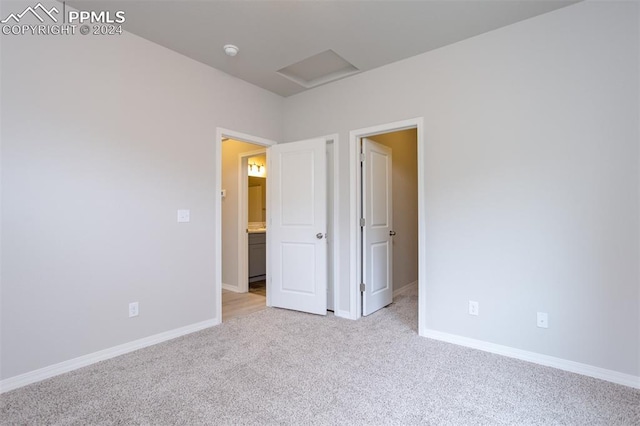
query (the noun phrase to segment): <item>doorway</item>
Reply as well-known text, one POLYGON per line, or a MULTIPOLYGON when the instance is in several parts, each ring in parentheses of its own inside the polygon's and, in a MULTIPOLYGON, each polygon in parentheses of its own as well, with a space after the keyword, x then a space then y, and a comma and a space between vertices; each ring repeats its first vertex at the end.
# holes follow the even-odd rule
MULTIPOLYGON (((308 156, 298 150, 312 140, 293 142, 278 145, 272 141, 217 127, 215 153, 216 187, 214 224, 216 233, 214 266, 215 270, 215 314, 218 319, 218 323, 222 321, 222 289, 231 287, 223 279, 223 264, 229 270, 235 270, 223 261, 223 256, 230 252, 238 253, 238 247, 223 246, 222 234, 229 229, 222 224, 222 206, 224 198, 230 195, 227 188, 223 188, 222 148, 224 142, 231 139, 241 142, 256 145, 262 149, 268 148, 268 159, 267 167, 275 172, 270 179, 269 186, 276 189, 268 191, 267 214, 267 229, 271 223, 275 227, 267 236, 267 247, 276 246, 282 233, 275 232, 297 221, 305 210, 296 207, 301 201, 318 197, 308 197, 309 191, 299 191, 303 184, 302 176, 292 176, 291 172, 298 171, 307 176, 310 172, 314 176, 320 171, 319 164, 314 165, 313 170, 302 166, 308 156), (278 218, 294 200, 297 205, 285 212, 283 217, 278 218), (286 184, 281 184, 284 175, 286 184), (282 198, 283 202, 278 202, 278 197, 282 198), (283 156, 283 152, 289 152, 283 156)), ((321 159, 322 167, 327 169, 321 174, 327 178, 315 179, 308 181, 326 187, 326 197, 321 197, 316 200, 318 208, 322 204, 322 215, 312 215, 316 218, 327 215, 325 226, 313 227, 314 241, 320 242, 324 246, 329 258, 321 264, 316 265, 315 270, 328 274, 325 280, 318 280, 318 285, 314 290, 316 301, 325 300, 322 305, 324 314, 340 301, 339 292, 332 291, 338 269, 337 240, 335 236, 339 235, 337 219, 338 210, 337 189, 339 182, 337 175, 338 153, 335 148, 338 140, 338 135, 330 135, 315 139, 320 144, 314 158, 321 159)), ((312 271, 297 275, 303 278, 291 281, 291 277, 296 275, 301 263, 296 261, 279 262, 270 258, 280 252, 297 256, 305 254, 305 250, 298 250, 301 243, 291 240, 287 236, 286 250, 267 250, 266 266, 268 281, 266 296, 266 305, 309 312, 302 304, 282 307, 276 296, 293 290, 308 300, 312 293, 295 288, 308 282, 308 277, 317 275, 312 271), (275 284, 271 285, 273 279, 275 284)), ((247 236, 247 227, 240 228, 238 220, 228 228, 236 229, 236 244, 247 236)), ((236 274, 236 284, 234 290, 239 291, 239 287, 236 274)), ((237 262, 240 271, 247 270, 237 262)))
POLYGON ((266 153, 261 146, 228 138, 223 142, 222 147, 222 219, 222 246, 228 249, 223 251, 222 274, 223 278, 222 303, 223 320, 265 309, 266 305, 266 153), (237 245, 237 250, 233 250, 233 245, 237 245))
MULTIPOLYGON (((411 288, 418 288, 418 313, 419 319, 418 328, 420 335, 423 327, 423 309, 419 308, 424 305, 424 261, 425 257, 424 244, 424 163, 423 121, 421 117, 409 120, 357 130, 350 132, 350 148, 353 161, 350 165, 351 177, 350 199, 351 203, 351 247, 352 259, 350 271, 351 307, 357 318, 372 312, 363 309, 367 295, 365 279, 367 275, 366 247, 369 243, 365 236, 366 229, 367 203, 365 191, 371 191, 370 180, 378 180, 378 186, 387 181, 379 177, 382 172, 376 171, 374 175, 365 176, 367 169, 362 167, 361 159, 366 161, 367 154, 362 151, 363 141, 367 140, 373 145, 383 145, 396 155, 395 162, 390 154, 389 165, 396 163, 390 172, 389 192, 397 195, 396 208, 392 209, 387 219, 392 220, 386 232, 393 234, 391 244, 394 250, 389 252, 389 268, 380 268, 377 260, 373 263, 369 258, 369 265, 375 264, 378 274, 388 274, 392 283, 392 294, 411 288), (392 219, 394 211, 398 217, 392 219), (397 183, 392 184, 395 175, 397 183), (395 262, 397 267, 393 268, 395 262)), ((377 163, 380 170, 385 170, 383 154, 369 160, 377 163)), ((372 288, 379 290, 385 287, 379 283, 372 288)), ((380 215, 376 221, 377 226, 383 224, 380 215)), ((384 242, 374 248, 384 247, 384 242)), ((386 256, 385 250, 377 250, 386 256)))
POLYGON ((218 128, 218 140, 216 146, 218 176, 216 180, 216 186, 219 195, 216 199, 216 226, 218 233, 215 241, 217 254, 214 262, 216 266, 216 306, 220 321, 264 309, 266 305, 266 286, 250 291, 249 278, 252 274, 258 288, 260 277, 266 285, 266 218, 267 214, 266 197, 266 148, 275 143, 264 139, 218 128), (259 200, 254 197, 259 192, 259 200), (252 201, 249 194, 254 194, 252 201))
POLYGON ((361 201, 364 217, 372 219, 361 227, 362 250, 361 259, 364 282, 372 285, 374 291, 365 290, 362 294, 362 312, 364 317, 391 303, 396 296, 418 286, 418 227, 417 128, 403 130, 375 135, 360 139, 365 160, 361 164, 362 176, 361 201), (390 288, 385 292, 379 290, 381 282, 375 285, 376 270, 386 263, 388 263, 384 276, 390 288), (384 262, 381 257, 385 258, 388 250, 389 262, 384 262), (376 199, 372 200, 369 194, 373 195, 376 199), (370 158, 369 165, 365 159, 370 158))

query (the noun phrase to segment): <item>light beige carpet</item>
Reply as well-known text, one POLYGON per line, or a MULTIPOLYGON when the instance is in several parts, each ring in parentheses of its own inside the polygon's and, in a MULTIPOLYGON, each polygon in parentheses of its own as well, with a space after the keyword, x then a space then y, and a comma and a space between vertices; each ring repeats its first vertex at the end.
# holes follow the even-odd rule
POLYGON ((420 337, 416 333, 416 291, 398 297, 393 305, 359 321, 344 320, 333 316, 322 317, 278 309, 270 309, 234 319, 216 327, 113 359, 4 394, 0 398, 0 423, 5 424, 147 424, 151 425, 244 424, 348 424, 352 425, 415 424, 452 425, 500 424, 640 425, 640 391, 578 375, 420 337))

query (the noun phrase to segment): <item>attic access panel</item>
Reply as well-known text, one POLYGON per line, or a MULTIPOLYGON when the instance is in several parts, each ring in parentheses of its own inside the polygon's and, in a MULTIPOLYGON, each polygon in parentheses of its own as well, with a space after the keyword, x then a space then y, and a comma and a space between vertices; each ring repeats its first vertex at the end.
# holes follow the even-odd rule
POLYGON ((347 61, 331 49, 325 51, 307 58, 283 68, 277 71, 277 73, 298 84, 306 88, 311 88, 333 81, 340 79, 359 72, 359 69, 347 61))

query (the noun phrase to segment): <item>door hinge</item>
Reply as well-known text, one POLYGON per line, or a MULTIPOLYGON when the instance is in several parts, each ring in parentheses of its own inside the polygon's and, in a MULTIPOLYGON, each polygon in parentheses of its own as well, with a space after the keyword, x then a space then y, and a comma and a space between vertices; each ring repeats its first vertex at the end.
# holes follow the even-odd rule
POLYGON ((365 292, 366 287, 365 283, 360 283, 360 290, 361 292, 365 292))
POLYGON ((365 155, 364 153, 360 153, 360 162, 364 162, 365 160, 365 155))
POLYGON ((366 222, 365 219, 366 218, 360 218, 360 227, 364 227, 366 222))

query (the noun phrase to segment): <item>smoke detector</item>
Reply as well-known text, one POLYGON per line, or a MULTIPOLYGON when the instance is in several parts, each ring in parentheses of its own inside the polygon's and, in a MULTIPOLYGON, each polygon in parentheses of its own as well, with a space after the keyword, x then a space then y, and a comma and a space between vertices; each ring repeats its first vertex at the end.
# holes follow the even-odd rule
POLYGON ((227 56, 233 57, 237 55, 239 51, 239 49, 237 46, 230 44, 228 44, 223 47, 223 49, 224 51, 227 56))

